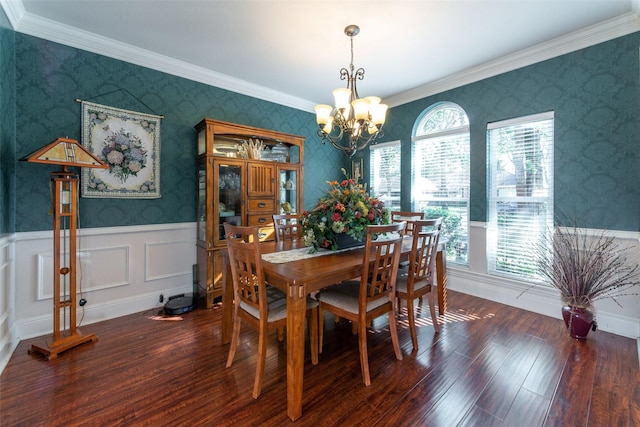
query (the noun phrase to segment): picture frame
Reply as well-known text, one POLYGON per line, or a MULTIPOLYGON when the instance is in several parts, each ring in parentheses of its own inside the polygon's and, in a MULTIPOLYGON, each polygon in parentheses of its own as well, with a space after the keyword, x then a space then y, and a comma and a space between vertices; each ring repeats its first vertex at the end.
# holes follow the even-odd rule
POLYGON ((147 199, 160 198, 160 140, 161 116, 135 112, 83 101, 82 106, 82 144, 97 157, 110 167, 106 169, 96 169, 82 168, 81 196, 88 198, 114 198, 147 199))
POLYGON ((363 166, 363 159, 355 159, 357 160, 352 160, 352 172, 351 176, 354 180, 359 181, 359 180, 363 179, 364 175, 363 166))

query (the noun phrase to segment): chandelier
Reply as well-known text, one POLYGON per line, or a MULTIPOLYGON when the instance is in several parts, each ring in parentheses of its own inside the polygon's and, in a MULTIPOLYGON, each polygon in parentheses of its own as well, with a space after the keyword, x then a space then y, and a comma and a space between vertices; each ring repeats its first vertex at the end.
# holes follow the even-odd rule
POLYGON ((322 143, 330 142, 335 148, 341 150, 350 157, 383 135, 382 127, 385 121, 385 117, 388 106, 380 103, 380 97, 371 96, 360 98, 357 91, 356 80, 364 80, 364 68, 355 69, 353 62, 353 38, 361 31, 357 25, 348 25, 343 32, 350 37, 351 47, 351 61, 349 69, 344 68, 340 69, 340 80, 347 80, 347 88, 339 88, 332 91, 335 101, 335 107, 324 104, 315 105, 316 119, 319 127, 318 134, 322 139, 322 143))

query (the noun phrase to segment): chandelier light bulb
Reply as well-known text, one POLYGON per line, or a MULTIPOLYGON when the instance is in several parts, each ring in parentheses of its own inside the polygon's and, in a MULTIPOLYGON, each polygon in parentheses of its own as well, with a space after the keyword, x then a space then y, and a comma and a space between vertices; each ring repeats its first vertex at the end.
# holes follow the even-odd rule
POLYGON ((345 110, 349 107, 351 96, 351 90, 347 88, 337 88, 332 91, 334 96, 336 109, 341 110, 339 109, 345 110))
POLYGON ((353 100, 352 104, 354 112, 355 120, 369 120, 369 109, 370 105, 369 101, 365 98, 366 99, 359 99, 353 100))
POLYGON ((325 126, 329 121, 333 109, 330 105, 324 104, 319 104, 314 107, 316 114, 317 123, 321 128, 325 126))

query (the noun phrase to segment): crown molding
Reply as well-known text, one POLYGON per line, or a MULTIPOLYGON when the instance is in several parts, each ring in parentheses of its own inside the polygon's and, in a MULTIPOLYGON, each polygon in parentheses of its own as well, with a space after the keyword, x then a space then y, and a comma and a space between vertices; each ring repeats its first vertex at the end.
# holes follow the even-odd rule
MULTIPOLYGON (((549 41, 514 53, 441 79, 389 97, 385 97, 385 102, 391 107, 397 106, 498 75, 569 53, 636 32, 640 30, 640 18, 635 12, 630 12, 612 19, 587 27, 549 41)), ((634 4, 640 8, 640 0, 634 0, 634 4)))
POLYGON ((314 104, 310 101, 299 98, 223 74, 216 72, 143 49, 139 48, 44 18, 26 13, 21 3, 7 0, 0 0, 0 5, 7 11, 15 31, 25 34, 105 56, 191 80, 278 104, 305 111, 313 111, 314 104))
POLYGON ((17 28, 18 24, 26 12, 22 3, 22 1, 8 0, 0 0, 0 5, 6 14, 13 29, 17 28))
MULTIPOLYGON (((313 112, 314 103, 232 77, 146 50, 142 49, 50 20, 26 13, 21 1, 7 0, 0 0, 0 3, 15 31, 141 66, 223 89, 304 111, 313 112)), ((640 30, 640 0, 633 0, 631 12, 520 51, 418 87, 385 98, 385 102, 391 107, 397 106, 530 65, 632 33, 640 30)))

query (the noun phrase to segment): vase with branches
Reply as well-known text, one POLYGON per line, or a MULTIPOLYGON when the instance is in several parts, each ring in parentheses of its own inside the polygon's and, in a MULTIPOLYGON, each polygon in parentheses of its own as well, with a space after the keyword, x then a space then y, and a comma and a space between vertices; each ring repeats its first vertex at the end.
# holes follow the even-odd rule
POLYGON ((593 234, 575 226, 568 228, 556 228, 548 231, 534 247, 534 255, 537 259, 541 279, 559 291, 563 305, 563 316, 571 337, 585 340, 589 329, 595 330, 597 325, 594 319, 594 302, 604 299, 610 299, 620 306, 619 297, 633 295, 638 295, 637 289, 640 284, 640 270, 638 265, 630 263, 628 257, 631 246, 624 247, 616 242, 613 236, 604 230, 593 234))

